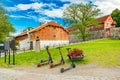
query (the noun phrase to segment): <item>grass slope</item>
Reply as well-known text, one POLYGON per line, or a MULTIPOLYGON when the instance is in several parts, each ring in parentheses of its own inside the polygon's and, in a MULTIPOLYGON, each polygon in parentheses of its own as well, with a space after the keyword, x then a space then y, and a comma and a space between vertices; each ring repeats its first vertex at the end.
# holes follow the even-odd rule
MULTIPOLYGON (((78 48, 83 50, 86 55, 86 56, 83 60, 74 62, 77 64, 87 64, 94 63, 100 66, 107 66, 105 67, 112 66, 120 66, 120 40, 113 40, 109 39, 105 39, 103 40, 99 40, 95 41, 85 42, 77 44, 70 45, 68 46, 64 46, 61 50, 63 54, 64 58, 66 62, 66 65, 70 63, 70 62, 67 56, 66 57, 67 53, 66 48, 70 47, 71 48, 78 48)), ((48 59, 48 56, 46 50, 41 50, 40 53, 35 53, 34 51, 28 52, 23 53, 19 54, 16 55, 16 66, 32 66, 37 64, 41 60, 48 59)), ((53 48, 51 49, 50 50, 51 54, 54 62, 56 63, 60 61, 60 57, 59 52, 57 49, 53 48)), ((4 64, 4 58, 0 58, 0 67, 10 67, 6 64, 4 64)), ((11 59, 12 61, 12 58, 11 59)))

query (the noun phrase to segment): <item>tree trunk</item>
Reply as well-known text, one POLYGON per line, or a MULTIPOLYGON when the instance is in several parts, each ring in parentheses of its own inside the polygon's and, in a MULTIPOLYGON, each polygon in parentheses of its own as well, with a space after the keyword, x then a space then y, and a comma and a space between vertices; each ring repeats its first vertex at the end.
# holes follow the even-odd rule
POLYGON ((85 32, 83 30, 81 34, 82 34, 82 40, 85 41, 86 35, 85 37, 85 32))
POLYGON ((84 35, 83 34, 82 39, 84 42, 86 37, 84 35))

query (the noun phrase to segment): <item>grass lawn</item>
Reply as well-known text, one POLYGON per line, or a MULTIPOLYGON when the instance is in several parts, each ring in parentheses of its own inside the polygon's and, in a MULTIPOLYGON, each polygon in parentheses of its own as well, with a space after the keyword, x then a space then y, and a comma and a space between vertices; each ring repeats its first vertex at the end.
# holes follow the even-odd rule
MULTIPOLYGON (((85 42, 77 44, 69 45, 70 46, 65 46, 62 48, 61 49, 62 52, 67 66, 70 62, 67 56, 66 57, 67 53, 66 48, 70 47, 71 48, 78 48, 83 50, 86 55, 86 56, 83 60, 74 62, 77 64, 87 64, 94 63, 100 66, 106 67, 113 66, 120 66, 120 40, 105 39, 103 40, 99 40, 95 41, 85 42)), ((40 62, 39 61, 44 59, 48 59, 48 56, 46 50, 41 50, 40 53, 35 53, 34 51, 28 52, 23 53, 19 54, 16 55, 16 66, 31 66, 35 65, 40 62)), ((60 58, 59 51, 57 49, 53 48, 50 49, 50 50, 52 58, 55 63, 59 62, 60 58)), ((11 67, 6 64, 4 64, 4 58, 0 58, 0 67, 11 67)))

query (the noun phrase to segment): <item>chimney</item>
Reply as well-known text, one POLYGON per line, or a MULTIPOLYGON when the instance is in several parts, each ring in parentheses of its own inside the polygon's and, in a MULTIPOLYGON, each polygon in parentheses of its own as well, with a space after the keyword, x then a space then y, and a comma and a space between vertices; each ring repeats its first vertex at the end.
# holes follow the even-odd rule
POLYGON ((40 27, 42 24, 42 22, 40 22, 40 27))

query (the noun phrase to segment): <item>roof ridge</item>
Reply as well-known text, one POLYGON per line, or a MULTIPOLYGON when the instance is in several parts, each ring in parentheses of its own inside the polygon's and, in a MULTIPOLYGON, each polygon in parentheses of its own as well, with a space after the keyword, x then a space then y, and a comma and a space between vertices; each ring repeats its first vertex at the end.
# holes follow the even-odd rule
POLYGON ((58 26, 62 28, 67 32, 69 31, 67 30, 62 26, 54 21, 49 21, 51 22, 48 22, 44 24, 39 26, 40 27, 35 28, 28 32, 31 32, 29 33, 36 31, 38 31, 38 29, 42 29, 44 27, 48 25, 58 26))
POLYGON ((104 23, 107 19, 110 15, 111 17, 110 13, 109 15, 106 15, 98 18, 96 19, 102 23, 104 23))
POLYGON ((107 14, 109 15, 105 15, 97 18, 98 19, 104 17, 111 16, 111 14, 107 14))

